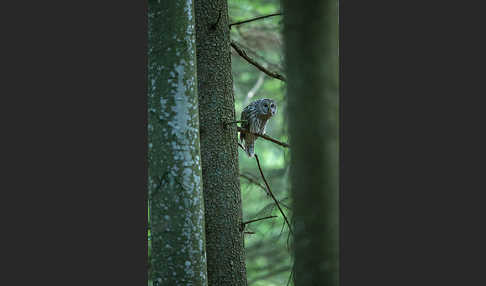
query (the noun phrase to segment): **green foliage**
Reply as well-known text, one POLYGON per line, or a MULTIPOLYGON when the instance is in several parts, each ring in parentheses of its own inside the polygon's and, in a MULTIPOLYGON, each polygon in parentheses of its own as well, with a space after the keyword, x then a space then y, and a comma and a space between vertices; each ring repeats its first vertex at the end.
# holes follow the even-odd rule
MULTIPOLYGON (((242 177, 240 178, 242 194, 244 221, 274 215, 279 217, 255 222, 247 225, 246 230, 255 234, 245 234, 246 261, 248 282, 250 286, 260 286, 287 285, 290 274, 291 262, 289 232, 282 216, 270 197, 258 186, 242 177)), ((263 82, 259 88, 255 88, 262 73, 233 51, 232 64, 236 110, 238 120, 242 110, 249 102, 263 98, 271 98, 276 101, 278 108, 277 114, 268 122, 267 131, 268 135, 282 142, 288 142, 288 138, 286 116, 285 83, 263 74, 263 82), (257 89, 253 97, 247 98, 251 89, 257 89)), ((231 30, 231 39, 237 42, 247 53, 251 57, 269 69, 284 74, 283 65, 283 54, 281 36, 282 24, 282 16, 276 16, 235 26, 231 30)), ((289 161, 288 154, 290 150, 260 138, 255 142, 255 151, 259 156, 265 176, 274 194, 282 203, 281 207, 286 213, 287 217, 291 218, 291 210, 285 206, 290 206, 288 173, 289 161)), ((280 11, 280 1, 249 0, 229 1, 229 10, 230 22, 236 22, 268 14, 272 14, 280 11)), ((241 149, 239 153, 240 173, 249 176, 264 186, 255 158, 249 158, 241 149)))

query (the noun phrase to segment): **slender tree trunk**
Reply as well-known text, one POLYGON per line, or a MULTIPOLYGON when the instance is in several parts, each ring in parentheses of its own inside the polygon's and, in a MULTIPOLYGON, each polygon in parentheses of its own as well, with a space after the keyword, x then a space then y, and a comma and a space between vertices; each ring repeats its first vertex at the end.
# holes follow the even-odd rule
POLYGON ((224 122, 235 121, 234 97, 232 88, 231 60, 228 21, 227 0, 195 0, 197 57, 198 75, 198 87, 202 168, 204 183, 204 191, 208 280, 210 286, 235 286, 246 285, 246 274, 243 235, 239 228, 242 221, 242 214, 237 147, 237 133, 235 124, 224 128, 224 122))
POLYGON ((295 225, 294 238, 294 269, 295 285, 300 286, 310 285, 337 286, 339 281, 339 266, 338 165, 338 13, 337 0, 309 1, 284 0, 284 38, 286 50, 285 56, 288 76, 288 97, 289 131, 291 143, 291 177, 293 205, 293 217, 295 225))
POLYGON ((196 74, 195 38, 193 4, 191 0, 149 1, 148 24, 149 43, 148 48, 148 124, 149 142, 148 161, 152 251, 151 256, 152 271, 151 276, 154 285, 207 285, 205 245, 204 210, 199 140, 199 125, 196 74))

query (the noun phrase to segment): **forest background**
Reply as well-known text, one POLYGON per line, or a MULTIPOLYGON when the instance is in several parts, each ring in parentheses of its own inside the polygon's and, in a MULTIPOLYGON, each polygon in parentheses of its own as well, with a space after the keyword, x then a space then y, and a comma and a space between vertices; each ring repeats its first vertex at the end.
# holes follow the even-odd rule
MULTIPOLYGON (((246 154, 239 149, 240 179, 244 221, 269 216, 277 216, 277 218, 264 220, 250 224, 246 227, 245 244, 248 285, 259 286, 286 285, 290 277, 292 264, 290 250, 288 243, 289 232, 282 217, 272 199, 266 195, 265 188, 254 159, 248 158, 246 154)), ((285 85, 283 81, 270 77, 250 64, 232 49, 232 72, 234 88, 235 106, 238 119, 243 108, 252 101, 263 98, 270 98, 276 101, 278 108, 278 112, 269 122, 267 126, 267 134, 282 142, 287 142, 287 123, 284 116, 286 112, 285 85)), ((283 46, 282 35, 283 21, 280 15, 232 26, 231 31, 231 39, 251 57, 270 70, 283 74, 283 46)), ((261 166, 274 194, 280 202, 281 206, 286 213, 290 213, 289 192, 289 150, 266 140, 258 139, 255 144, 255 150, 260 156, 261 166)), ((256 17, 280 12, 280 1, 268 0, 241 0, 237 1, 228 1, 228 11, 230 19, 230 24, 256 17)), ((151 253, 149 229, 149 257, 151 253)), ((153 285, 151 280, 148 285, 153 285)))
MULTIPOLYGON (((263 98, 272 98, 278 106, 277 114, 269 121, 266 129, 268 135, 282 142, 288 142, 286 83, 281 79, 285 78, 283 42, 282 36, 283 26, 280 1, 270 0, 241 0, 237 1, 228 1, 228 11, 230 27, 231 51, 231 68, 236 115, 236 119, 240 118, 241 110, 251 102, 263 98), (241 50, 269 71, 279 76, 272 77, 258 69, 241 56, 241 50), (254 21, 239 23, 241 21, 272 14, 272 16, 254 21)), ((239 149, 238 154, 243 217, 243 222, 265 217, 273 217, 246 225, 244 239, 245 250, 246 278, 249 285, 263 286, 280 285, 292 285, 292 270, 291 239, 289 230, 281 213, 272 199, 267 194, 255 160, 239 149)), ((260 159, 262 169, 275 197, 288 217, 292 217, 290 197, 290 157, 289 149, 259 138, 255 144, 255 149, 260 159)), ((151 255, 150 234, 149 229, 149 256, 151 255)), ((149 278, 151 269, 149 264, 149 278)))

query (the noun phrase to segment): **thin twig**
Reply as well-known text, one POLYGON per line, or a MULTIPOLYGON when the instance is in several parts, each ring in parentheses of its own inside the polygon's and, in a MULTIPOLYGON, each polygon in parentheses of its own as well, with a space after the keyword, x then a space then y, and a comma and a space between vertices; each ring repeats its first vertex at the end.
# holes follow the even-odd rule
POLYGON ((287 282, 287 286, 288 286, 291 280, 293 273, 294 269, 293 271, 293 266, 290 274, 289 277, 289 278, 287 282))
POLYGON ((248 133, 258 137, 260 137, 264 139, 272 142, 281 146, 285 147, 290 148, 290 145, 286 143, 281 142, 277 140, 266 135, 262 135, 255 133, 250 132, 247 130, 243 128, 239 127, 237 127, 237 131, 239 132, 248 133))
POLYGON ((229 28, 234 25, 238 25, 254 21, 270 17, 275 16, 282 15, 282 13, 280 12, 272 14, 257 17, 246 20, 233 23, 232 22, 229 26, 229 28))
MULTIPOLYGON (((270 68, 279 72, 283 72, 283 68, 279 65, 275 63, 270 62, 264 57, 247 45, 242 43, 240 40, 237 45, 246 52, 248 56, 249 56, 260 62, 261 62, 265 63, 265 67, 270 68)), ((241 29, 237 29, 238 32, 241 38, 246 42, 250 41, 249 40, 240 30, 241 29)))
POLYGON ((278 216, 268 216, 266 217, 260 218, 247 221, 242 223, 244 225, 258 221, 271 218, 275 218, 278 216))
POLYGON ((246 151, 244 147, 243 147, 241 143, 238 142, 239 148, 240 146, 245 153, 246 151))
POLYGON ((254 60, 248 56, 244 50, 237 45, 235 41, 231 41, 231 47, 233 47, 237 53, 251 64, 269 76, 283 81, 285 82, 286 78, 282 75, 276 72, 274 72, 270 71, 254 60))
POLYGON ((290 210, 291 210, 291 207, 290 207, 282 202, 283 201, 289 198, 287 197, 282 199, 281 198, 280 203, 281 205, 290 210))
POLYGON ((241 223, 240 227, 240 231, 244 231, 245 228, 247 224, 248 224, 258 221, 266 219, 278 217, 276 216, 269 216, 261 218, 251 220, 244 222, 241 223))
POLYGON ((290 240, 290 238, 291 236, 289 232, 287 239, 287 248, 290 252, 291 249, 290 246, 290 242, 289 244, 290 240))
POLYGON ((285 214, 281 208, 278 201, 273 194, 266 180, 261 168, 259 161, 258 155, 256 153, 255 156, 258 166, 260 173, 265 184, 267 188, 269 193, 277 206, 279 210, 282 214, 289 228, 290 233, 293 233, 289 222, 285 214))
POLYGON ((279 239, 280 237, 280 236, 283 232, 285 225, 286 224, 282 224, 282 226, 281 230, 279 234, 279 239))

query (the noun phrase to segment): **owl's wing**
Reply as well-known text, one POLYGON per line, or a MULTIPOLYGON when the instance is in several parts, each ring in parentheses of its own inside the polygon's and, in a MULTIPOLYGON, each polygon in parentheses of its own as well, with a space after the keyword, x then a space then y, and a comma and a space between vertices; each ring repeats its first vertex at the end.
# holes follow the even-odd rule
MULTIPOLYGON (((248 108, 244 108, 241 114, 241 120, 245 120, 245 122, 242 122, 241 125, 242 128, 248 130, 249 128, 249 112, 248 108)), ((244 133, 240 132, 240 141, 243 141, 244 137, 244 133)))

